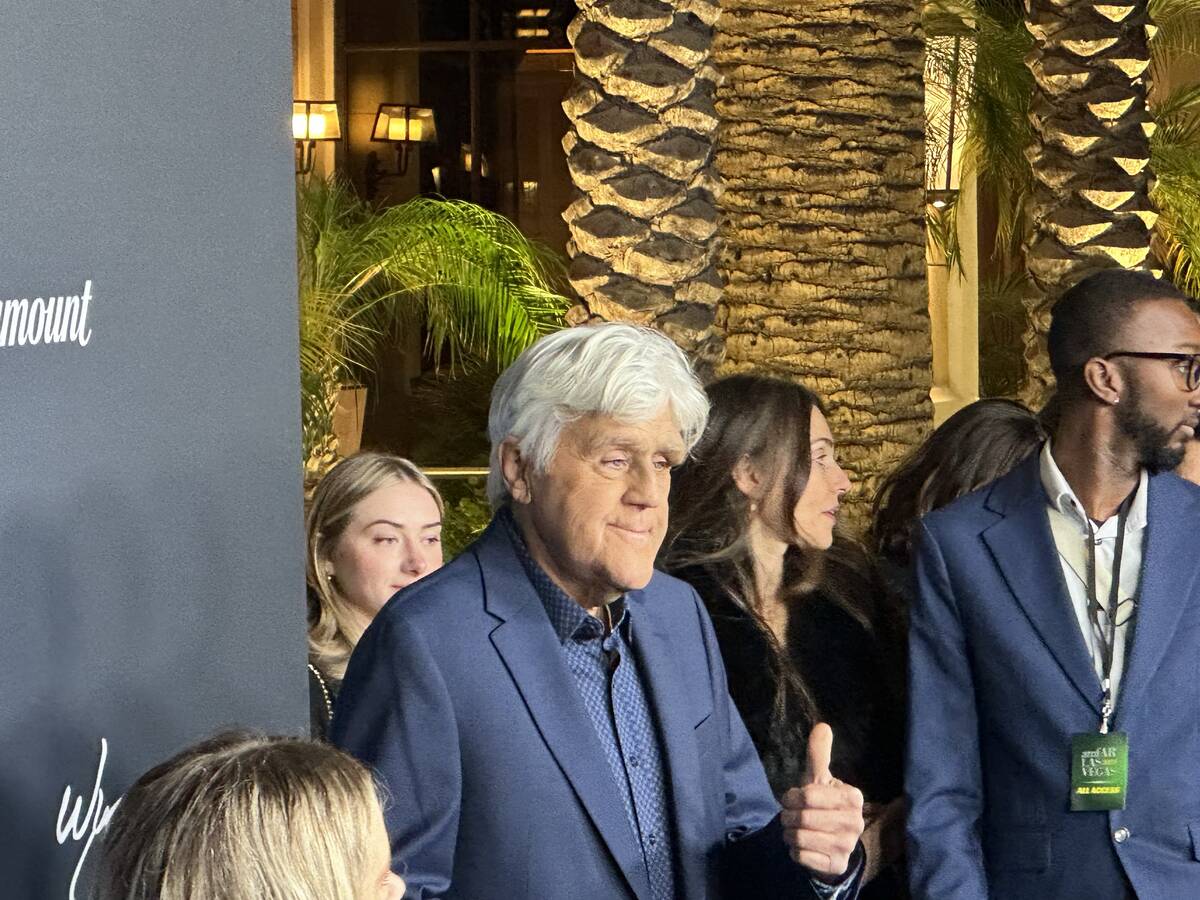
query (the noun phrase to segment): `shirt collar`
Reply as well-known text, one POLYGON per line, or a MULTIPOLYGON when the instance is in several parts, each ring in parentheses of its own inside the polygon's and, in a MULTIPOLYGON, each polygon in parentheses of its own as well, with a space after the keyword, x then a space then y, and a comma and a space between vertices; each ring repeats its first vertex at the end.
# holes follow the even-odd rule
MULTIPOLYGON (((1076 522, 1086 531, 1088 527, 1084 510, 1075 493, 1058 466, 1052 454, 1051 441, 1047 439, 1040 454, 1040 471, 1041 481, 1051 507, 1076 522)), ((1126 530, 1139 530, 1144 528, 1147 522, 1148 472, 1143 468, 1140 473, 1135 495, 1129 513, 1126 525, 1126 530)))
MULTIPOLYGON (((546 611, 560 643, 565 643, 570 640, 585 640, 604 637, 605 629, 600 620, 590 614, 556 584, 532 556, 510 508, 505 506, 495 515, 509 536, 523 567, 546 611)), ((610 603, 614 631, 623 630, 628 639, 628 605, 623 596, 610 603)))

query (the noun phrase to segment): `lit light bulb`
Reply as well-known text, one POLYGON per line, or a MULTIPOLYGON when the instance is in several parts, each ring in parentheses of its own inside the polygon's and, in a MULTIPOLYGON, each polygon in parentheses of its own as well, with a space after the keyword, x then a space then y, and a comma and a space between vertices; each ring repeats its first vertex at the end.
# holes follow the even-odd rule
POLYGON ((421 119, 408 119, 393 117, 388 120, 388 141, 407 141, 420 142, 423 138, 423 124, 421 119), (407 121, 407 134, 405 127, 407 121))

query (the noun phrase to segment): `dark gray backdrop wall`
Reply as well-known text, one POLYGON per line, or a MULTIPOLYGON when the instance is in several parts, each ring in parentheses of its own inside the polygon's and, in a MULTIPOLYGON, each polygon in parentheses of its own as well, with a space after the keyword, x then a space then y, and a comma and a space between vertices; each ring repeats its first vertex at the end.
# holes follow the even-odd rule
POLYGON ((65 898, 94 828, 140 771, 186 744, 228 723, 301 733, 306 723, 293 175, 290 137, 290 10, 287 0, 122 0, 40 0, 36 4, 0 0, 0 78, 4 124, 0 145, 0 634, 0 897, 65 898))

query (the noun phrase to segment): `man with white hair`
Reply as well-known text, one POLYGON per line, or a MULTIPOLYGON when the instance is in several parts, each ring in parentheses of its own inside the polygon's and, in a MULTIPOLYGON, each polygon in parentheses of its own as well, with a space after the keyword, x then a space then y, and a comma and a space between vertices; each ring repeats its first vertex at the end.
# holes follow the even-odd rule
POLYGON ((358 643, 339 698, 332 739, 374 768, 391 798, 386 817, 396 865, 405 867, 409 897, 565 900, 854 897, 861 871, 862 796, 827 772, 831 737, 827 726, 814 729, 807 783, 787 793, 782 813, 728 692, 716 640, 702 603, 690 586, 652 569, 666 526, 671 467, 681 462, 704 430, 708 403, 682 352, 658 332, 608 324, 556 332, 526 351, 495 384, 489 421, 492 451, 488 490, 496 515, 485 534, 452 563, 394 596, 358 643))

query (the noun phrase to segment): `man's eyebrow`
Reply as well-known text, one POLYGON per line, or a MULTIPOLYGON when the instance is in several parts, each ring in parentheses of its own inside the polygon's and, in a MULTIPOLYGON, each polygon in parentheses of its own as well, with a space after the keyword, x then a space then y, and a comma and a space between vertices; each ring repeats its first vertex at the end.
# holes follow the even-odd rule
MULTIPOLYGON (((642 451, 647 447, 646 443, 635 438, 609 435, 602 436, 591 442, 587 448, 588 452, 596 452, 607 449, 619 449, 634 452, 642 451)), ((657 446, 652 452, 665 454, 674 458, 682 458, 685 452, 682 441, 674 441, 657 446)))
POLYGON ((675 464, 681 463, 684 459, 686 455, 686 451, 682 443, 673 443, 660 448, 659 452, 663 454, 675 464))
POLYGON ((832 438, 820 437, 811 441, 811 446, 815 447, 819 444, 823 443, 832 448, 836 445, 832 438))

